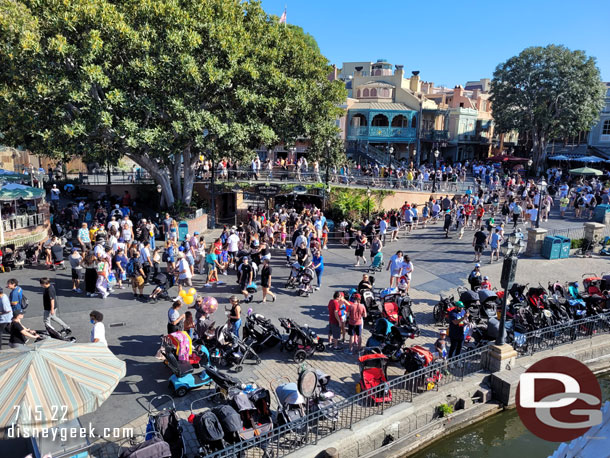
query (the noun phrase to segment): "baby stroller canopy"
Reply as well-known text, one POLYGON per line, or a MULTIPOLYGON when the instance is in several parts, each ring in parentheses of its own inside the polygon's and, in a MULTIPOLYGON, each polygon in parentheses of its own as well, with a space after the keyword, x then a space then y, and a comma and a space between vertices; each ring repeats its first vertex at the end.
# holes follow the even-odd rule
POLYGON ((297 383, 291 382, 278 386, 275 390, 278 398, 281 404, 301 405, 305 404, 305 400, 298 390, 297 383))
POLYGON ((495 291, 491 290, 478 290, 478 296, 480 303, 484 303, 488 301, 495 300, 497 299, 497 295, 495 291))
POLYGON ((224 430, 217 416, 211 411, 209 410, 195 416, 193 423, 197 437, 199 441, 208 442, 218 441, 224 438, 224 430))
POLYGON ((216 416, 220 422, 220 423, 225 434, 235 433, 241 431, 243 427, 242 421, 240 415, 236 412, 234 408, 229 405, 224 405, 216 406, 212 411, 216 416))

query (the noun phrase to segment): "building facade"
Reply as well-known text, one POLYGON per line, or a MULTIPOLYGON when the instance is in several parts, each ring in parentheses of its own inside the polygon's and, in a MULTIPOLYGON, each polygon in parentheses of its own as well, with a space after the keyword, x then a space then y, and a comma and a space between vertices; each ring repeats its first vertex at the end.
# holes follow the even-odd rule
POLYGON ((610 159, 610 81, 605 83, 606 91, 605 103, 601 113, 599 121, 591 128, 588 138, 588 146, 595 153, 608 159, 610 159))

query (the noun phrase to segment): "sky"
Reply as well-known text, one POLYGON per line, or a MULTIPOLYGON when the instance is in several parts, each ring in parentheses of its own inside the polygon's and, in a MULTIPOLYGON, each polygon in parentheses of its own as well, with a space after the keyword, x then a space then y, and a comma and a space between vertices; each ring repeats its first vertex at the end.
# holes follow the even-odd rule
POLYGON ((561 44, 573 50, 580 49, 596 59, 603 81, 610 81, 610 0, 582 0, 578 1, 554 0, 471 0, 467 2, 413 0, 262 0, 263 7, 268 14, 281 15, 286 5, 288 23, 300 26, 317 40, 322 53, 333 63, 341 67, 342 62, 387 60, 391 63, 404 65, 406 76, 419 69, 422 80, 449 87, 486 77, 491 78, 495 67, 528 47, 561 44))

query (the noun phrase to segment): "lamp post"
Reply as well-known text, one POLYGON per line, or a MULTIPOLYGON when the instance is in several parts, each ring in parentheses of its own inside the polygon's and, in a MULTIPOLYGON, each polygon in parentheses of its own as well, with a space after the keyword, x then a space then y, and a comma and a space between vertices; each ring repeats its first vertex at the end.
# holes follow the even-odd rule
POLYGON ((329 188, 329 177, 330 157, 330 151, 331 141, 329 138, 326 142, 326 171, 325 182, 326 188, 329 188))
POLYGON ((433 193, 436 192, 436 179, 437 173, 436 175, 438 156, 439 158, 440 153, 438 149, 437 148, 434 152, 434 156, 435 158, 434 162, 433 179, 433 186, 432 191, 433 193))
POLYGON ((156 189, 159 195, 159 210, 161 210, 162 206, 162 187, 159 183, 156 187, 156 189))
POLYGON ((541 179, 541 180, 538 185, 539 191, 539 198, 537 215, 536 220, 536 228, 540 228, 540 215, 544 198, 546 197, 547 183, 544 179, 541 179))
POLYGON ((367 200, 367 224, 370 220, 370 202, 371 190, 369 186, 368 185, 366 190, 367 200))
POLYGON ((526 245, 523 239, 522 234, 514 232, 509 235, 507 244, 502 247, 504 257, 500 283, 504 290, 504 294, 498 335, 496 339, 496 345, 505 345, 505 329, 506 315, 508 300, 508 291, 512 286, 514 282, 516 271, 519 252, 520 254, 526 245))

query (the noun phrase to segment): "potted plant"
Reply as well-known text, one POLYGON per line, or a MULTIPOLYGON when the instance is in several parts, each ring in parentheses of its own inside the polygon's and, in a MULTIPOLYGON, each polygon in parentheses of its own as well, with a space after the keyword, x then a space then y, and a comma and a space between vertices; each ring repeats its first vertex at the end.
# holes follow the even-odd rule
POLYGON ((439 417, 444 418, 442 417, 447 417, 451 414, 452 414, 454 410, 452 406, 448 404, 444 403, 438 407, 438 409, 439 417))

